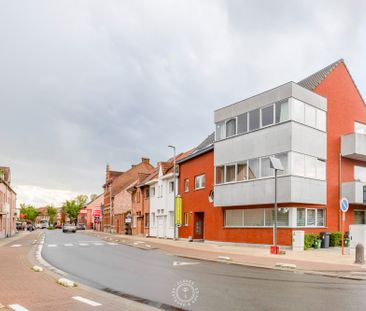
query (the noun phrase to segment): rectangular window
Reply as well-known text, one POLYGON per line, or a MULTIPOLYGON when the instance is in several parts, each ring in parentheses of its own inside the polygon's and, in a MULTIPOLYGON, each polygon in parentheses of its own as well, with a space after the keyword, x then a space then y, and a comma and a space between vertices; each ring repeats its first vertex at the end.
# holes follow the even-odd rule
POLYGON ((216 140, 219 140, 225 138, 225 122, 224 121, 216 123, 216 140))
POLYGON ((284 101, 286 102, 280 102, 276 103, 275 107, 276 115, 276 123, 278 123, 286 121, 289 119, 288 102, 289 101, 284 101))
POLYGON ((354 129, 355 133, 364 134, 366 134, 366 124, 361 123, 359 122, 355 122, 354 125, 354 129))
POLYGON ((292 98, 292 119, 301 123, 304 123, 304 103, 294 98, 292 98))
POLYGON ((249 112, 249 130, 252 131, 258 129, 260 126, 260 110, 258 109, 254 110, 249 112))
POLYGON ((272 104, 271 106, 265 107, 261 109, 261 113, 262 127, 270 125, 274 123, 274 107, 272 104))
POLYGON ((297 227, 304 227, 305 225, 305 217, 306 211, 305 213, 305 208, 297 208, 297 227))
POLYGON ((366 223, 365 220, 365 211, 363 211, 355 210, 354 213, 354 224, 364 224, 366 223))
POLYGON ((238 133, 246 133, 248 130, 248 114, 246 113, 239 115, 237 119, 238 119, 238 133))
POLYGON ((184 213, 184 226, 188 226, 189 224, 189 213, 184 213))
POLYGON ((169 191, 170 193, 174 192, 174 181, 170 181, 172 182, 169 182, 169 191))
POLYGON ((316 214, 317 221, 316 219, 316 226, 325 226, 325 216, 324 218, 325 210, 323 209, 317 209, 316 212, 317 216, 316 214))
POLYGON ((304 176, 305 174, 305 159, 303 154, 292 152, 291 156, 292 158, 292 173, 293 175, 304 176))
POLYGON ((316 121, 316 128, 323 131, 326 131, 326 112, 322 110, 318 109, 317 108, 316 121))
POLYGON ((231 119, 227 121, 226 122, 226 137, 230 137, 231 136, 236 135, 236 119, 234 118, 235 119, 231 119))
POLYGON ((225 182, 232 182, 236 180, 235 175, 235 165, 226 165, 225 168, 225 182))
POLYGON ((308 125, 312 127, 316 127, 316 108, 313 108, 315 107, 309 105, 305 105, 305 124, 308 125))
POLYGON ((264 213, 263 209, 245 209, 244 212, 244 226, 264 226, 264 213))
POLYGON ((317 159, 316 162, 317 162, 316 166, 317 166, 316 170, 317 178, 321 180, 325 180, 326 178, 326 164, 325 160, 319 159, 317 159))
POLYGON ((243 225, 243 210, 226 210, 225 213, 225 226, 228 227, 242 227, 243 225))
POLYGON ((224 181, 224 166, 217 166, 216 169, 216 184, 222 184, 224 181))
POLYGON ((354 166, 354 177, 355 181, 366 182, 366 167, 356 166, 354 166))
MULTIPOLYGON (((278 226, 284 227, 288 227, 289 225, 289 209, 285 210, 281 209, 278 209, 277 216, 277 222, 278 226)), ((272 208, 266 208, 265 211, 265 225, 270 227, 273 226, 275 217, 274 214, 274 209, 272 208)))
POLYGON ((196 176, 195 179, 195 188, 196 190, 205 188, 205 176, 203 173, 202 175, 196 176))
POLYGON ((145 213, 144 220, 145 220, 144 224, 145 228, 149 228, 149 213, 145 213))
POLYGON ((150 196, 153 197, 155 196, 155 187, 150 187, 150 196))
POLYGON ((311 178, 316 178, 317 159, 313 157, 305 155, 305 176, 311 178))
POLYGON ((149 194, 150 192, 148 188, 147 189, 146 188, 144 192, 145 196, 146 199, 149 198, 149 194))
POLYGON ((270 169, 270 161, 269 157, 264 157, 266 158, 261 158, 261 177, 267 177, 274 176, 274 171, 271 167, 270 169))
POLYGON ((189 192, 189 180, 187 177, 184 181, 184 190, 185 192, 189 192))
POLYGON ((306 225, 309 226, 315 226, 316 222, 315 221, 316 210, 314 209, 307 209, 306 213, 307 215, 306 219, 307 219, 306 225))
POLYGON ((245 162, 237 164, 237 180, 240 181, 247 180, 247 163, 245 160, 245 162))
POLYGON ((248 179, 255 179, 259 177, 259 159, 255 158, 257 159, 250 159, 248 162, 248 179))

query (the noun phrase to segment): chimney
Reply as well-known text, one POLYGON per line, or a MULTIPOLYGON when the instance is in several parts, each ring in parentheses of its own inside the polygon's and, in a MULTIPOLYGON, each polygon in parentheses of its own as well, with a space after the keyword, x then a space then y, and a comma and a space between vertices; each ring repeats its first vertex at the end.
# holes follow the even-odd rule
POLYGON ((132 168, 136 167, 137 165, 136 164, 132 164, 131 167, 132 168))
POLYGON ((141 158, 141 162, 146 164, 150 164, 150 159, 148 158, 143 158, 145 157, 141 158))
POLYGON ((106 181, 107 183, 110 177, 110 170, 109 163, 107 163, 106 168, 106 181))

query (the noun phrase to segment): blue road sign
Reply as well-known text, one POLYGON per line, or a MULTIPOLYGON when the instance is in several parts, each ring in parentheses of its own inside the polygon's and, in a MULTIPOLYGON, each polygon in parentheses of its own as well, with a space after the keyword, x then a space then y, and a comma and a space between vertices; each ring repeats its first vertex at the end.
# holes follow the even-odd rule
POLYGON ((342 198, 340 201, 340 208, 342 212, 347 212, 347 211, 349 207, 349 203, 347 198, 342 198))

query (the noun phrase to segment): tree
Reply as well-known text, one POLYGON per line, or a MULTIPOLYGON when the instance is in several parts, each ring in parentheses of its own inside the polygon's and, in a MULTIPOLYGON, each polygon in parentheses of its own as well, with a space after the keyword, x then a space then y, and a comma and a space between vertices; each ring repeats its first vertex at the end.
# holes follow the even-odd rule
POLYGON ((56 215, 57 215, 57 209, 51 205, 47 207, 47 214, 49 217, 49 222, 50 224, 54 224, 56 215))
POLYGON ((97 194, 91 194, 90 197, 90 201, 94 201, 98 196, 97 194))
POLYGON ((75 199, 76 203, 81 207, 79 208, 83 208, 85 206, 89 199, 87 195, 78 195, 75 199))
POLYGON ((71 223, 75 223, 76 225, 78 215, 81 208, 81 205, 75 200, 68 200, 63 204, 62 208, 63 212, 69 217, 71 223))
POLYGON ((23 214, 25 219, 30 221, 33 222, 34 222, 36 218, 39 214, 39 212, 36 208, 31 205, 25 205, 24 203, 19 205, 21 206, 20 213, 23 214))

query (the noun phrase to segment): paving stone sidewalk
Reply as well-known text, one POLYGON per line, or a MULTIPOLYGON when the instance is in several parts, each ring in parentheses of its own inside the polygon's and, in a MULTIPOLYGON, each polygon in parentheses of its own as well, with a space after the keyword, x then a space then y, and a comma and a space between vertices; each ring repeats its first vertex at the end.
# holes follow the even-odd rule
POLYGON ((46 271, 40 272, 31 271, 33 254, 41 233, 38 229, 37 231, 27 234, 20 235, 16 238, 9 238, 6 243, 1 240, 0 251, 0 311, 7 310, 13 310, 10 305, 19 305, 29 311, 70 310, 74 311, 95 309, 102 310, 157 310, 157 309, 132 301, 109 294, 92 289, 82 285, 74 288, 67 288, 56 284, 57 276, 52 273, 46 271), (85 298, 101 305, 94 307, 85 303, 85 298), (76 300, 75 297, 80 297, 83 299, 76 300))

